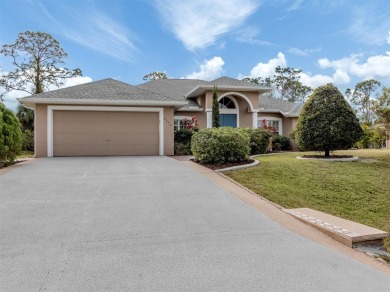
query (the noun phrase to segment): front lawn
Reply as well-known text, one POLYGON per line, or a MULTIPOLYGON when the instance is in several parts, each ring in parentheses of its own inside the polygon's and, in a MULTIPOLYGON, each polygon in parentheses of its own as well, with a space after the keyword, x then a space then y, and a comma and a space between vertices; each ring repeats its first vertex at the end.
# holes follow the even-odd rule
MULTIPOLYGON (((349 155, 358 156, 362 159, 357 162, 338 162, 303 160, 296 159, 296 156, 315 153, 287 153, 263 156, 257 158, 261 164, 257 167, 225 173, 230 177, 260 195, 286 208, 308 207, 390 232, 390 150, 377 149, 362 150, 336 151, 334 155, 349 155)), ((386 246, 390 251, 390 241, 387 241, 386 246)))

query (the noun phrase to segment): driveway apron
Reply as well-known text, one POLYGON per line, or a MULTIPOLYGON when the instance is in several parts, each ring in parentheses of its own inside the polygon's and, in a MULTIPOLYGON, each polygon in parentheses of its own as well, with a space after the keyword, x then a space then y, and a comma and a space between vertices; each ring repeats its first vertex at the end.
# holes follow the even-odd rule
POLYGON ((205 177, 175 160, 167 157, 82 157, 78 158, 52 158, 38 159, 0 175, 0 291, 390 291, 390 279, 388 275, 324 247, 285 229, 229 193, 221 189, 205 177))

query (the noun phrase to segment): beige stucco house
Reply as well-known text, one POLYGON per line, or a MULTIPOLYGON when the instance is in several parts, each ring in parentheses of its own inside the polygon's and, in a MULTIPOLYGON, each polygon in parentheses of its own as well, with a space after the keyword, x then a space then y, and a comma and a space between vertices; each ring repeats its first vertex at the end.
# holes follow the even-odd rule
POLYGON ((20 98, 19 101, 25 106, 35 110, 35 157, 107 155, 173 155, 174 131, 183 126, 183 120, 197 116, 199 128, 212 127, 212 91, 215 84, 218 88, 218 94, 220 106, 220 118, 222 126, 244 127, 261 127, 263 119, 269 125, 274 127, 280 135, 288 135, 295 127, 302 105, 263 96, 272 89, 228 77, 222 77, 212 81, 188 79, 161 79, 151 81, 135 86, 111 79, 107 79, 20 98))

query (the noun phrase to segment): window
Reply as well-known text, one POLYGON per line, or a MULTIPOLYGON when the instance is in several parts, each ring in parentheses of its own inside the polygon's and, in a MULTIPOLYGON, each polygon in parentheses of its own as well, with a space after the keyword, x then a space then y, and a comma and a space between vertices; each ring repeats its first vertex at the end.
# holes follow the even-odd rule
POLYGON ((271 128, 275 129, 275 133, 278 134, 282 135, 282 118, 270 117, 259 117, 258 120, 258 128, 264 127, 263 126, 264 120, 266 123, 267 127, 271 127, 271 128))
POLYGON ((236 108, 234 102, 228 97, 224 97, 220 100, 219 101, 219 108, 222 109, 234 109, 236 108))
POLYGON ((178 131, 179 130, 184 128, 185 126, 184 120, 191 120, 192 118, 193 117, 183 116, 174 116, 174 132, 178 131))

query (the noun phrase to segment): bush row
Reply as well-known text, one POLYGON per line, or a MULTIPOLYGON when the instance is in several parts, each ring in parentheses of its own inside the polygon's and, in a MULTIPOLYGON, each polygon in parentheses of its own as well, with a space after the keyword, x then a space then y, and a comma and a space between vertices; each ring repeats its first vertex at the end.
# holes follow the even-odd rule
POLYGON ((20 152, 22 147, 22 134, 20 128, 19 122, 14 113, 10 110, 5 107, 4 104, 0 103, 0 167, 6 166, 12 163, 20 152))

